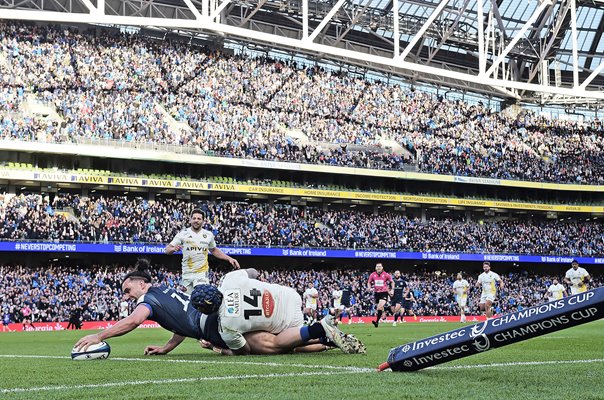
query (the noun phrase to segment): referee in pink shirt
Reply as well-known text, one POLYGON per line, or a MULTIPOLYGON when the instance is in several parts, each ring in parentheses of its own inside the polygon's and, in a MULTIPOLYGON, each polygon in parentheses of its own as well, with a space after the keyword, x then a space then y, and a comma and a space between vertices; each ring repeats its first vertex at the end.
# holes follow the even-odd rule
POLYGON ((372 321, 373 325, 377 328, 390 292, 393 292, 394 284, 393 280, 390 274, 384 271, 383 265, 381 263, 377 263, 374 272, 369 276, 368 285, 368 289, 372 291, 372 284, 373 282, 373 287, 377 313, 375 321, 372 321))

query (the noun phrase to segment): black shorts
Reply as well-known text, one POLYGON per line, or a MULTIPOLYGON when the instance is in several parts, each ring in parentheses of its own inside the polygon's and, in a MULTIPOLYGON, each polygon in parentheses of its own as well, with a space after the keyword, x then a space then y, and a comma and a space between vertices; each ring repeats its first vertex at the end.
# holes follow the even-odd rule
POLYGON ((403 300, 401 304, 401 307, 406 310, 408 310, 412 309, 412 302, 408 300, 403 300))
POLYGON ((398 294, 395 291, 395 293, 391 300, 391 304, 394 305, 399 304, 403 304, 403 297, 402 293, 398 294))
POLYGON ((376 305, 381 300, 387 301, 388 299, 388 292, 375 292, 374 295, 376 305))

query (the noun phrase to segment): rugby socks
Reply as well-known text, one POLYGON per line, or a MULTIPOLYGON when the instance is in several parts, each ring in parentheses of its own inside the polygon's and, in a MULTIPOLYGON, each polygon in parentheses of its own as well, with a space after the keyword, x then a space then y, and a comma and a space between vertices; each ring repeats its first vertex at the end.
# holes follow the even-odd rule
POLYGON ((381 319, 383 312, 383 310, 379 310, 377 311, 376 320, 371 322, 373 323, 373 325, 377 328, 381 319))
POLYGON ((300 329, 300 334, 303 341, 306 342, 312 339, 318 339, 326 336, 326 333, 323 327, 320 323, 315 323, 308 326, 302 326, 300 329))

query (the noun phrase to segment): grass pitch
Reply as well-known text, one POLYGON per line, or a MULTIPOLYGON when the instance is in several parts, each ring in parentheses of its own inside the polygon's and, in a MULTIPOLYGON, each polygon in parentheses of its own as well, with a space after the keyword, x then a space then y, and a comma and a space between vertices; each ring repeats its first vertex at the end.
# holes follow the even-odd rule
POLYGON ((601 320, 413 373, 374 372, 375 368, 386 359, 391 347, 457 328, 462 325, 445 323, 382 325, 377 329, 370 325, 343 325, 342 330, 355 334, 367 344, 368 355, 346 355, 336 350, 322 353, 273 356, 225 357, 200 348, 194 340, 187 340, 169 355, 149 357, 141 355, 146 344, 163 344, 172 334, 162 329, 139 329, 125 336, 108 340, 113 350, 108 360, 73 362, 69 356, 70 350, 79 337, 92 332, 82 331, 0 333, 0 399, 255 399, 366 399, 489 399, 604 399, 604 320, 601 320))

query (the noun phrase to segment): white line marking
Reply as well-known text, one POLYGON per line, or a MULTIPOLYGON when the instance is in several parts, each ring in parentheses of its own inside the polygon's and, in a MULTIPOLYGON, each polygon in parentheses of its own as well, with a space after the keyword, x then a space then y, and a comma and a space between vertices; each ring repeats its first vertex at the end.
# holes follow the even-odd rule
MULTIPOLYGON (((339 370, 353 372, 375 372, 374 368, 368 368, 345 366, 320 365, 293 363, 260 362, 246 361, 197 360, 170 359, 160 358, 129 358, 111 357, 100 362, 109 361, 125 361, 171 363, 197 364, 226 365, 248 365, 257 366, 280 367, 292 367, 312 369, 316 369, 339 370)), ((61 356, 27 355, 4 355, 0 354, 0 358, 26 358, 49 359, 60 359, 67 360, 71 357, 61 356)))
POLYGON ((559 360, 545 361, 523 362, 496 363, 486 364, 462 365, 439 367, 431 367, 428 369, 439 370, 469 369, 471 369, 498 367, 529 366, 544 365, 571 364, 596 363, 604 363, 604 359, 589 359, 587 360, 559 360))
POLYGON ((87 389, 128 386, 156 384, 186 383, 208 381, 231 380, 251 379, 272 378, 282 378, 304 376, 320 376, 340 374, 348 374, 361 373, 365 371, 326 371, 324 372, 302 372, 296 373, 272 374, 237 375, 183 378, 131 381, 116 382, 97 384, 63 385, 55 386, 49 386, 22 388, 0 389, 0 394, 29 392, 52 391, 78 389, 87 389))

